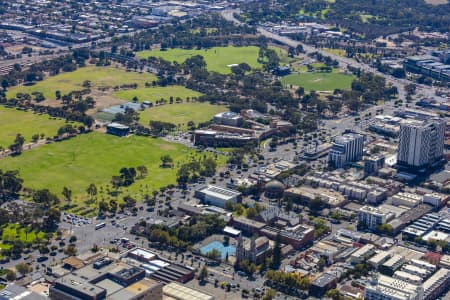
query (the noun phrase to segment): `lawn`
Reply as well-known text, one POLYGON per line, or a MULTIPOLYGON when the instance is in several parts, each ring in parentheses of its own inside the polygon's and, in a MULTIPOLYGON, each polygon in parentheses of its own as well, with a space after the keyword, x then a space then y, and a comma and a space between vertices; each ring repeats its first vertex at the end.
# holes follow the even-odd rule
POLYGON ((188 89, 182 86, 175 86, 160 87, 156 87, 142 88, 127 90, 123 90, 113 93, 114 97, 130 101, 137 95, 139 102, 146 101, 154 101, 162 99, 169 100, 172 96, 174 100, 179 97, 183 100, 186 100, 186 98, 198 97, 202 95, 201 93, 188 89))
POLYGON ((282 83, 285 85, 301 86, 307 91, 315 90, 316 91, 332 91, 335 89, 350 89, 353 78, 352 76, 340 73, 326 73, 312 72, 310 73, 306 73, 292 74, 281 78, 282 83))
POLYGON ((45 99, 54 99, 56 90, 60 90, 62 94, 66 94, 72 91, 78 91, 83 89, 82 85, 85 80, 90 80, 93 88, 109 87, 113 87, 124 84, 130 84, 135 83, 142 87, 144 86, 145 82, 150 82, 156 80, 155 76, 151 74, 134 72, 112 67, 98 67, 90 66, 88 67, 80 68, 73 72, 62 73, 55 76, 49 77, 31 86, 17 86, 10 89, 7 94, 9 98, 14 97, 19 92, 32 94, 31 93, 36 91, 44 93, 45 99))
MULTIPOLYGON (((2 233, 1 240, 3 241, 10 242, 14 241, 19 240, 25 243, 34 243, 37 237, 38 238, 43 239, 44 237, 44 232, 37 232, 33 230, 28 230, 25 228, 17 224, 10 224, 2 228, 2 233)), ((11 248, 9 244, 4 244, 5 249, 11 248)))
POLYGON ((324 48, 323 50, 332 54, 337 55, 342 57, 346 57, 346 51, 342 49, 336 49, 328 48, 324 48))
POLYGON ((47 115, 42 115, 36 114, 30 111, 20 111, 14 108, 7 108, 3 106, 0 106, 0 146, 6 148, 13 143, 15 138, 18 133, 22 134, 25 138, 25 143, 30 142, 33 135, 36 134, 43 134, 47 137, 52 137, 57 134, 58 129, 65 124, 65 120, 52 118, 47 115))
MULTIPOLYGON (((203 56, 206 62, 208 70, 224 74, 228 74, 232 71, 228 65, 243 63, 244 62, 248 64, 253 68, 260 68, 261 64, 257 62, 259 48, 255 46, 237 47, 229 46, 227 47, 214 47, 210 49, 193 50, 179 49, 169 49, 165 51, 153 50, 138 52, 137 56, 141 58, 147 58, 153 56, 162 58, 169 61, 183 63, 188 58, 197 55, 203 56)), ((270 47, 277 50, 282 61, 284 63, 287 59, 286 51, 280 48, 270 47)))
MULTIPOLYGON (((126 188, 124 192, 134 195, 149 192, 172 183, 176 183, 176 173, 178 164, 189 161, 191 156, 203 155, 180 144, 166 142, 161 139, 156 139, 147 137, 133 136, 121 138, 114 136, 95 132, 75 137, 67 141, 45 145, 23 153, 17 157, 10 157, 0 160, 0 169, 9 170, 17 169, 24 180, 24 186, 37 189, 45 187, 60 196, 64 185, 73 191, 73 202, 77 204, 86 199, 86 189, 90 183, 96 184, 100 194, 109 188, 111 177, 119 174, 119 170, 123 167, 136 167, 144 164, 148 170, 148 176, 137 181, 132 185, 126 188), (160 168, 160 157, 164 154, 170 154, 175 164, 175 168, 160 168)), ((218 157, 220 164, 224 164, 226 158, 218 157)))
POLYGON ((197 124, 211 120, 215 114, 229 110, 225 106, 213 105, 206 102, 201 102, 189 103, 183 102, 185 103, 173 104, 168 104, 147 109, 140 113, 140 123, 147 126, 150 120, 157 121, 163 121, 172 123, 177 125, 180 124, 182 129, 186 129, 188 121, 193 121, 197 124))

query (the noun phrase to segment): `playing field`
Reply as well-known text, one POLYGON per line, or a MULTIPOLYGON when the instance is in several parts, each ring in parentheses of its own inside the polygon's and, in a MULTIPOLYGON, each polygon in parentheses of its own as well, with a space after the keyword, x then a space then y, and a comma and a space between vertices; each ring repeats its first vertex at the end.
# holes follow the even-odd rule
MULTIPOLYGON (((191 155, 204 155, 203 153, 199 154, 179 144, 169 143, 162 140, 147 137, 131 136, 122 138, 94 132, 76 137, 66 141, 45 145, 23 153, 16 157, 10 157, 0 160, 0 169, 7 170, 19 170, 21 176, 24 180, 24 186, 32 188, 47 188, 60 196, 64 185, 73 191, 73 203, 79 203, 87 198, 85 192, 90 183, 96 184, 99 191, 103 190, 105 195, 107 189, 112 188, 110 184, 111 176, 119 174, 119 170, 123 167, 136 167, 140 165, 146 166, 148 170, 148 176, 137 181, 132 185, 126 188, 124 192, 134 195, 138 193, 141 195, 172 183, 176 183, 176 168, 179 164, 189 161, 191 155), (160 168, 160 157, 164 154, 168 154, 173 158, 175 168, 160 168)), ((224 164, 225 158, 219 157, 220 163, 224 164)))
POLYGON ((340 73, 325 73, 314 72, 310 73, 306 73, 292 74, 281 78, 281 82, 285 85, 290 85, 303 87, 307 91, 315 90, 316 91, 332 91, 336 89, 350 89, 353 78, 352 76, 340 73))
POLYGON ((84 81, 89 80, 93 88, 112 88, 124 84, 130 84, 135 83, 142 87, 144 86, 145 82, 151 82, 157 79, 153 74, 134 72, 112 67, 95 67, 91 66, 89 67, 80 68, 73 72, 62 73, 58 75, 50 77, 31 86, 17 86, 10 89, 7 94, 7 98, 15 97, 17 93, 21 92, 23 93, 42 92, 47 99, 55 99, 55 93, 58 89, 62 94, 66 94, 72 91, 79 91, 83 89, 82 85, 84 81))
POLYGON ((148 126, 150 120, 169 122, 178 125, 180 125, 181 129, 186 129, 188 121, 193 121, 197 124, 211 120, 215 114, 229 110, 224 106, 216 105, 212 105, 208 103, 194 102, 196 103, 190 103, 168 104, 161 106, 146 109, 146 110, 140 113, 140 123, 144 125, 148 126))
POLYGON ((65 124, 65 120, 52 118, 47 115, 39 115, 29 111, 20 111, 14 108, 7 108, 3 106, 0 106, 0 147, 6 148, 13 143, 15 138, 18 133, 22 134, 25 138, 25 143, 31 142, 31 139, 34 134, 43 134, 47 137, 52 137, 56 135, 59 128, 65 124))
POLYGON ((123 90, 113 93, 113 96, 117 98, 123 99, 128 101, 132 101, 135 96, 138 97, 138 101, 142 102, 145 101, 149 101, 153 102, 157 100, 164 99, 168 101, 172 96, 174 101, 179 97, 184 101, 188 98, 197 97, 201 96, 202 94, 198 92, 188 89, 182 86, 172 85, 174 86, 158 87, 142 88, 127 90, 123 90))
MULTIPOLYGON (((206 62, 208 70, 224 74, 232 73, 229 65, 243 63, 247 63, 253 68, 260 68, 261 64, 257 62, 259 48, 255 46, 237 47, 230 46, 226 47, 214 47, 210 49, 193 50, 179 49, 169 49, 165 51, 154 50, 138 52, 137 56, 141 58, 147 58, 151 56, 163 58, 168 61, 183 63, 188 58, 197 55, 203 56, 206 62)), ((283 62, 287 59, 286 51, 280 48, 270 47, 278 52, 280 57, 283 62)))

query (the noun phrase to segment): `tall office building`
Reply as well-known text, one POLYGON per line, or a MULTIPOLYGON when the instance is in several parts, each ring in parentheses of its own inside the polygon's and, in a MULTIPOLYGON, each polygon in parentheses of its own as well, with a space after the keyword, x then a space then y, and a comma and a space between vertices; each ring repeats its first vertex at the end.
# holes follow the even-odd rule
POLYGON ((434 118, 426 120, 408 119, 401 122, 400 127, 398 154, 398 165, 418 169, 423 169, 442 159, 443 155, 444 143, 445 121, 438 118, 434 118))
POLYGON ((334 137, 333 145, 329 153, 328 158, 330 164, 335 167, 338 168, 344 167, 347 163, 354 161, 360 160, 363 154, 364 136, 359 134, 352 133, 348 133, 338 137, 334 137))

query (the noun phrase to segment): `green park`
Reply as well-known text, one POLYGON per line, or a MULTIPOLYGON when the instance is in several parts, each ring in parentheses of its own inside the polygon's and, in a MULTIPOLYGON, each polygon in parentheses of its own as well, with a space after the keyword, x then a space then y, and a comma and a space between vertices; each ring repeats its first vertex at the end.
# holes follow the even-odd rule
POLYGON ((114 97, 126 100, 131 102, 136 96, 139 102, 148 101, 152 102, 163 99, 168 101, 172 97, 174 101, 178 98, 182 99, 183 101, 189 98, 198 97, 202 95, 201 93, 188 89, 182 86, 172 85, 173 86, 159 87, 151 87, 134 89, 122 90, 113 93, 114 97))
MULTIPOLYGON (((146 166, 149 175, 140 179, 123 190, 124 193, 135 196, 148 193, 170 184, 175 184, 177 169, 181 164, 189 162, 193 159, 199 159, 213 154, 198 153, 180 144, 166 142, 162 139, 136 136, 131 136, 122 138, 95 132, 78 136, 66 141, 44 145, 32 150, 23 152, 20 156, 4 158, 0 162, 0 169, 7 170, 16 170, 20 171, 20 177, 24 179, 24 186, 29 188, 38 189, 48 188, 53 193, 60 195, 64 186, 72 191, 74 204, 79 204, 87 198, 87 188, 91 183, 97 185, 99 192, 98 197, 106 196, 109 189, 113 189, 110 182, 113 176, 118 175, 121 168, 128 167, 146 166), (172 167, 161 168, 161 156, 170 153, 173 163, 172 167)), ((222 165, 226 162, 224 157, 218 155, 217 160, 218 165, 222 165)))
POLYGON ((72 91, 79 91, 83 89, 83 84, 86 80, 91 82, 91 87, 99 89, 104 88, 113 88, 117 86, 129 84, 137 84, 139 88, 144 86, 146 82, 153 82, 157 77, 149 73, 142 73, 131 71, 127 71, 121 68, 109 67, 100 67, 90 66, 86 67, 80 68, 72 72, 62 73, 55 76, 51 76, 42 81, 40 81, 33 85, 27 86, 23 85, 14 87, 8 91, 7 96, 9 98, 15 97, 17 93, 26 93, 31 94, 34 92, 42 92, 46 99, 55 99, 55 93, 58 89, 62 94, 66 94, 72 91))
POLYGON ((37 114, 30 111, 21 111, 14 108, 8 108, 0 105, 0 128, 2 129, 0 133, 0 147, 6 148, 14 142, 16 135, 20 133, 25 139, 25 143, 31 142, 32 136, 37 134, 41 137, 52 137, 56 135, 59 128, 65 124, 65 120, 61 119, 53 118, 45 114, 37 114))
POLYGON ((302 87, 307 91, 332 91, 336 89, 340 89, 345 90, 351 88, 351 84, 354 78, 353 76, 347 75, 342 73, 334 72, 327 73, 325 72, 306 72, 302 73, 295 73, 282 77, 281 81, 284 85, 302 87))
POLYGON ((215 114, 229 110, 225 106, 217 105, 213 105, 206 102, 191 102, 185 103, 167 104, 147 109, 144 111, 140 112, 140 123, 147 126, 150 121, 157 121, 168 122, 176 125, 180 125, 181 129, 186 130, 188 122, 192 121, 197 125, 200 123, 211 120, 215 114))
MULTIPOLYGON (((232 69, 228 66, 235 64, 246 63, 253 68, 258 68, 262 67, 258 60, 259 47, 254 46, 236 47, 232 46, 228 46, 226 47, 215 47, 208 49, 179 49, 179 48, 163 50, 151 50, 138 52, 137 56, 141 58, 156 57, 173 62, 183 63, 186 59, 196 55, 200 55, 204 57, 208 70, 224 74, 230 74, 232 69)), ((289 59, 285 50, 275 47, 269 47, 272 49, 276 50, 282 63, 288 63, 289 59)))

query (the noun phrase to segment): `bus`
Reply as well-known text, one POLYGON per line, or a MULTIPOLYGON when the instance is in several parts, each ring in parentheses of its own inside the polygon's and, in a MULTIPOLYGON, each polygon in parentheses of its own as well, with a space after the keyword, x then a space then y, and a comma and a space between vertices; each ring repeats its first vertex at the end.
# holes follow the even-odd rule
POLYGON ((106 226, 106 223, 100 223, 95 226, 95 230, 96 230, 100 229, 106 226))

